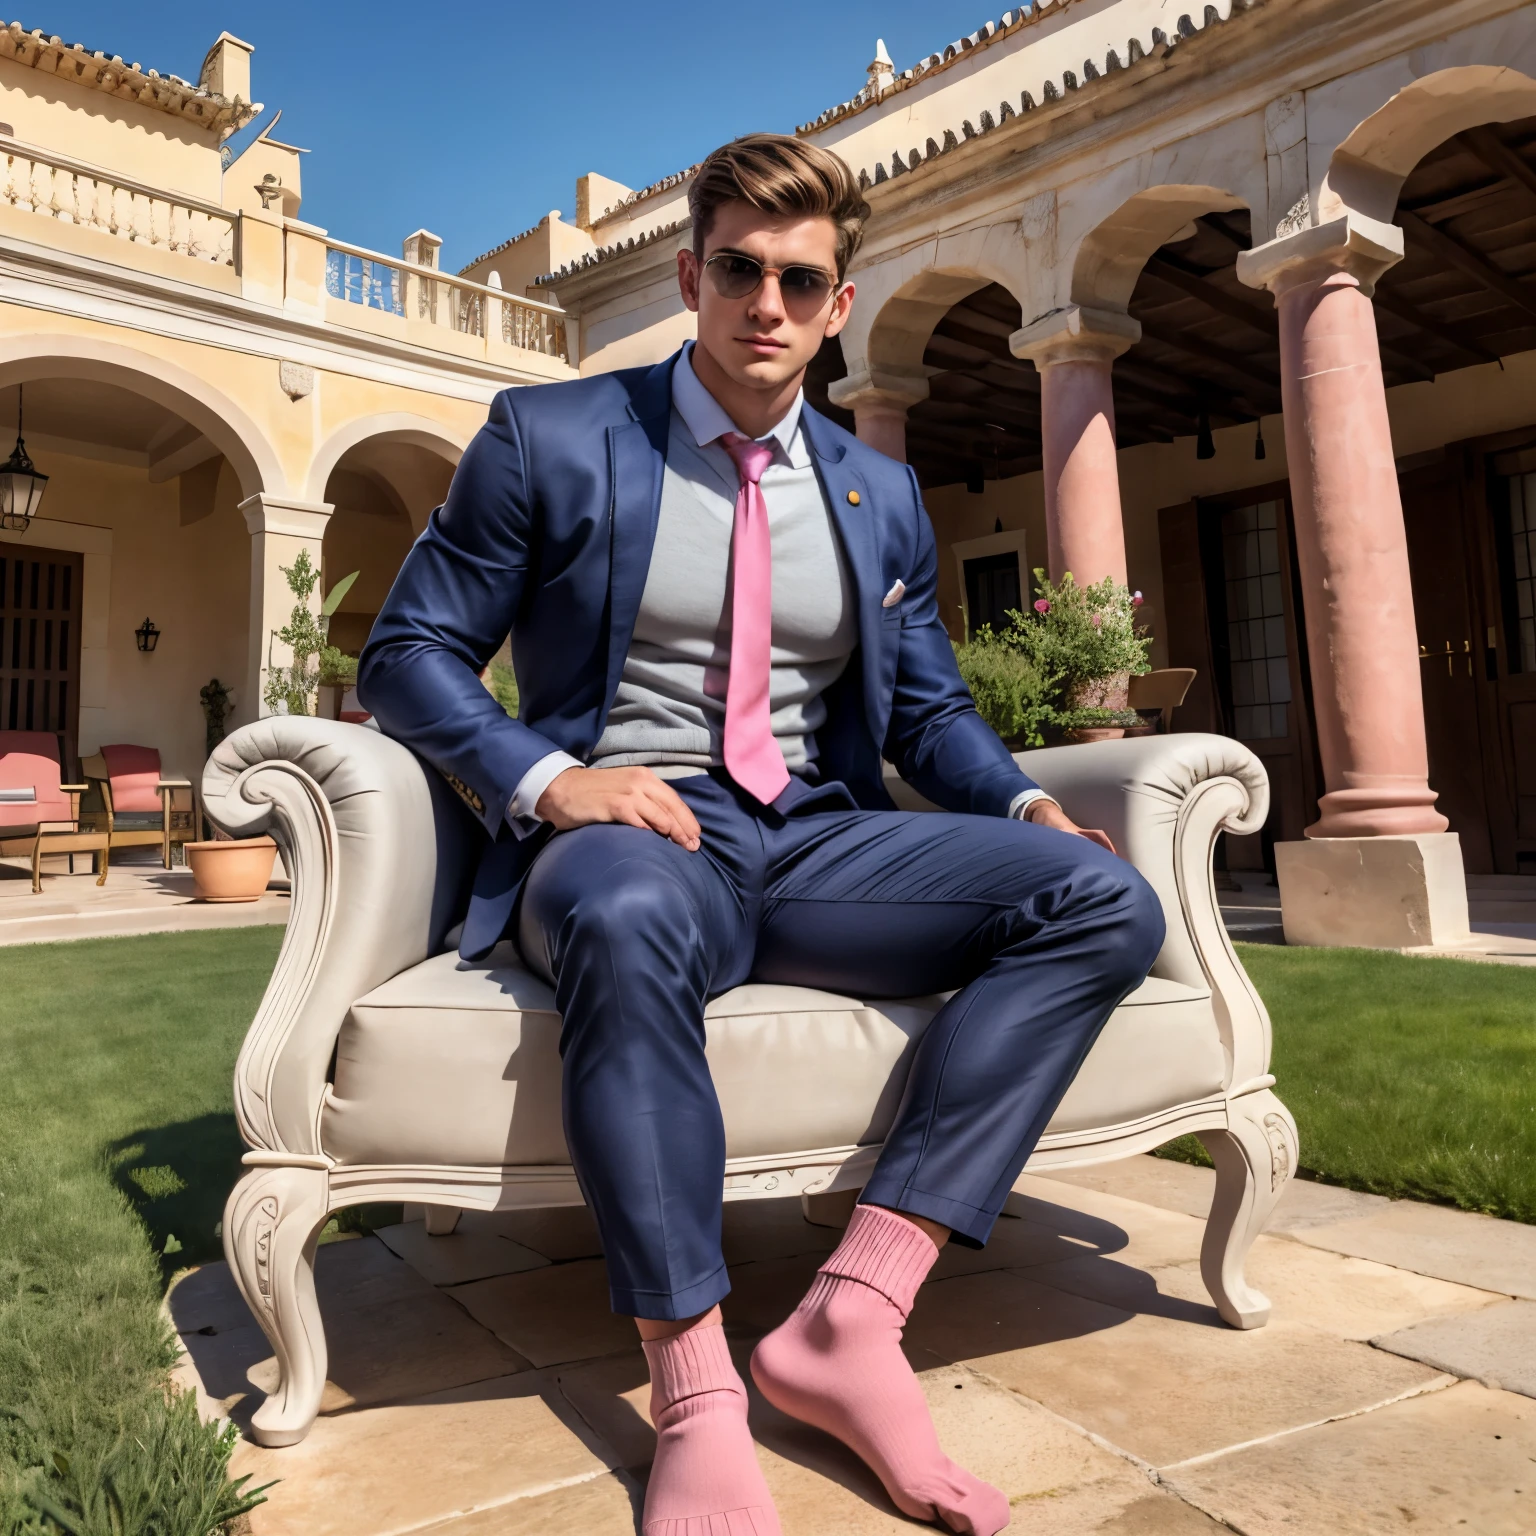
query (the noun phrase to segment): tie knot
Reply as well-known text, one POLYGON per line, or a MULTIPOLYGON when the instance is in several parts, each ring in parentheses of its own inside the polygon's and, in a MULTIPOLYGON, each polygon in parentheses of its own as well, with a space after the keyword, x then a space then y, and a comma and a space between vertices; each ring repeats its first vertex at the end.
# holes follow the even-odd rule
POLYGON ((744 482, 758 484, 764 471, 772 460, 773 448, 771 444, 752 440, 739 433, 729 432, 722 435, 721 440, 736 465, 739 475, 744 482))

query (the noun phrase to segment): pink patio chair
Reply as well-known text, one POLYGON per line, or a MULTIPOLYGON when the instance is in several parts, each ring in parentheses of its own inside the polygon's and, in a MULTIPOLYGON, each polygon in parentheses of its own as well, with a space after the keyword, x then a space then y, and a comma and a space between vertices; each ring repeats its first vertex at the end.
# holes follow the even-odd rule
POLYGON ((162 774, 160 753, 154 748, 128 744, 105 745, 83 764, 86 779, 99 786, 110 820, 111 844, 114 848, 160 845, 164 867, 171 868, 174 844, 197 840, 197 814, 190 780, 162 774))
POLYGON ((100 886, 106 881, 109 856, 109 824, 93 817, 81 818, 80 799, 88 785, 63 783, 59 737, 46 731, 0 731, 0 857, 30 856, 34 894, 41 892, 41 860, 44 854, 92 852, 100 886))

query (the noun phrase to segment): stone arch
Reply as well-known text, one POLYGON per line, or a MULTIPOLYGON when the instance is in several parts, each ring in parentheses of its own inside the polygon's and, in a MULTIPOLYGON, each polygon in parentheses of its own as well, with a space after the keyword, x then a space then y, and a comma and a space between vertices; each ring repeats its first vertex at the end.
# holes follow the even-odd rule
POLYGON ((369 442, 394 442, 423 448, 456 467, 467 445, 438 422, 406 412, 391 412, 358 418, 335 430, 316 452, 308 474, 305 495, 309 501, 323 502, 327 483, 340 462, 351 451, 369 442))
POLYGON ((1403 181, 1425 155, 1452 136, 1474 126, 1536 116, 1536 78, 1508 65, 1469 64, 1444 68, 1414 80, 1356 126, 1334 151, 1318 195, 1317 222, 1326 222, 1352 210, 1383 222, 1391 222, 1403 181))
POLYGON ((1073 303, 1090 308, 1125 313, 1147 258, 1201 215, 1247 208, 1244 199, 1216 186, 1170 184, 1149 187, 1132 195, 1089 231, 1079 244, 1073 263, 1070 296, 1073 303))
POLYGON ((44 377, 81 379, 127 386, 177 414, 200 431, 227 457, 239 481, 242 500, 260 492, 280 496, 288 492, 288 479, 273 445, 248 414, 206 379, 161 356, 95 337, 34 333, 0 337, 0 387, 44 377))

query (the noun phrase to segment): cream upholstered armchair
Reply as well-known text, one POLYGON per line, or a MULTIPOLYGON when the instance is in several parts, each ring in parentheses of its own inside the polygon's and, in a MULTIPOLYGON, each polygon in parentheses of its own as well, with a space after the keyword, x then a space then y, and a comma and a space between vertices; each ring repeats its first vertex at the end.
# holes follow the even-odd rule
MULTIPOLYGON (((280 958, 236 1065, 235 1098, 248 1167, 227 1203, 222 1239, 243 1295, 275 1348, 281 1383, 254 1415, 255 1438, 271 1446, 301 1440, 319 1410, 327 1354, 311 1269, 317 1235, 333 1210, 369 1201, 423 1202, 445 1232, 459 1210, 582 1204, 561 1129, 559 1024, 550 987, 524 969, 506 941, 484 963, 461 963, 451 943, 483 834, 439 777, 404 747, 360 725, 278 716, 242 728, 218 747, 203 774, 204 809, 216 825, 237 836, 271 833, 293 878, 293 907, 280 958)), ((1296 1165, 1295 1122, 1271 1090, 1269 1017, 1229 944, 1214 898, 1210 857, 1219 830, 1254 831, 1267 814, 1267 777, 1249 750, 1223 737, 1190 734, 1139 738, 1026 753, 1018 761, 1083 824, 1103 827, 1162 897, 1168 934, 1151 976, 1113 1015, 1029 1163, 1032 1169, 1083 1165, 1143 1152, 1188 1131, 1204 1140, 1219 1174, 1202 1250, 1202 1275, 1224 1319, 1237 1328, 1263 1325, 1269 1302, 1244 1281, 1244 1259, 1296 1165)), ((707 1011, 708 1054, 728 1134, 725 1199, 830 1194, 862 1187, 899 1100, 911 1051, 942 999, 868 1000, 752 983, 713 1000, 707 1011)), ((891 782, 898 803, 926 808, 905 784, 891 782)))

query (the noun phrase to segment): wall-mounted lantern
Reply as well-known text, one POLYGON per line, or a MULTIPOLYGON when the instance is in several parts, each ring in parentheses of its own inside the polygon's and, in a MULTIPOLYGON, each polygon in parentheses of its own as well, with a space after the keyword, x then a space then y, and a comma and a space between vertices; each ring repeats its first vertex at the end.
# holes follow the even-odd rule
POLYGON ((0 523, 6 530, 24 533, 37 512, 49 477, 36 470, 25 449, 22 433, 22 389, 18 387, 18 435, 15 446, 9 458, 0 468, 0 523))
POLYGON ((135 632, 139 652, 150 653, 154 651, 161 633, 146 615, 142 625, 135 632))

